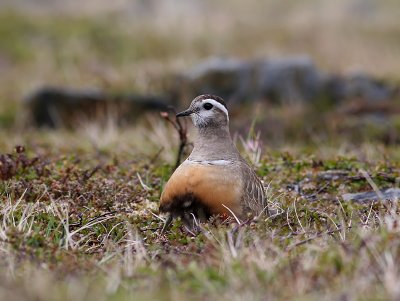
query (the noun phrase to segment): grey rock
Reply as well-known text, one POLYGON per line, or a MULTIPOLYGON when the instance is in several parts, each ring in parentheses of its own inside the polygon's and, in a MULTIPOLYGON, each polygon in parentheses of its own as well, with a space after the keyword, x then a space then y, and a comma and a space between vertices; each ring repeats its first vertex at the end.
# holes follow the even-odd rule
POLYGON ((165 110, 170 103, 166 97, 131 94, 107 94, 101 91, 93 89, 79 90, 51 87, 43 87, 33 93, 25 98, 25 106, 28 112, 29 118, 33 125, 40 127, 47 127, 54 128, 62 126, 69 127, 75 127, 84 122, 90 120, 113 117, 121 123, 128 121, 134 121, 142 112, 165 110))
POLYGON ((184 75, 185 89, 188 98, 207 93, 219 95, 230 102, 239 102, 264 98, 277 103, 297 102, 300 101, 305 102, 315 99, 320 92, 325 78, 315 67, 311 59, 305 56, 294 56, 296 57, 281 58, 265 60, 249 61, 243 61, 231 58, 212 57, 201 63, 190 70, 184 75))
POLYGON ((349 172, 345 170, 326 170, 328 171, 323 171, 318 173, 317 177, 320 179, 327 180, 337 180, 342 178, 348 176, 349 172))
POLYGON ((309 57, 301 56, 293 57, 267 60, 256 65, 257 75, 257 91, 259 96, 269 99, 275 102, 283 103, 302 102, 308 102, 314 100, 320 93, 322 89, 324 80, 324 75, 316 69, 312 61, 309 57))
POLYGON ((347 76, 344 81, 344 93, 345 98, 360 98, 367 101, 372 102, 376 102, 389 99, 393 96, 394 92, 393 88, 381 81, 375 79, 365 74, 360 73, 353 75, 347 76))
POLYGON ((381 191, 382 197, 382 198, 374 191, 363 192, 359 193, 351 193, 343 194, 342 197, 344 201, 355 201, 357 202, 374 201, 397 200, 400 199, 400 189, 398 188, 388 188, 390 189, 383 190, 381 191))
POLYGON ((244 62, 236 59, 230 58, 212 57, 196 66, 184 74, 183 78, 185 94, 186 98, 193 98, 198 95, 203 94, 215 94, 220 96, 230 102, 237 102, 247 100, 253 94, 251 90, 252 83, 252 77, 253 67, 251 63, 244 62))
POLYGON ((221 96, 232 105, 248 101, 256 101, 263 100, 273 103, 281 104, 325 102, 347 104, 349 100, 362 100, 356 108, 357 112, 367 107, 368 112, 376 113, 380 109, 384 118, 388 112, 393 111, 389 105, 383 106, 384 101, 389 102, 398 91, 385 83, 361 73, 348 76, 335 76, 326 74, 318 70, 311 59, 306 56, 293 56, 293 57, 248 61, 230 58, 213 57, 204 61, 173 81, 171 87, 165 87, 165 95, 111 94, 92 89, 80 90, 62 88, 44 87, 34 92, 26 98, 26 106, 31 116, 30 120, 37 126, 57 127, 62 126, 72 126, 87 119, 98 118, 99 114, 105 116, 112 111, 121 122, 133 121, 142 113, 147 111, 164 110, 175 100, 182 100, 186 102, 200 94, 215 94, 221 96))
POLYGON ((396 93, 396 89, 384 82, 362 73, 343 76, 331 75, 318 70, 311 59, 306 56, 294 56, 252 61, 247 61, 231 58, 212 57, 194 67, 184 74, 178 88, 181 98, 189 99, 201 94, 211 93, 219 95, 232 103, 264 99, 270 102, 283 104, 292 103, 315 103, 319 101, 328 101, 333 104, 355 99, 360 99, 369 102, 378 102, 391 100, 396 93))

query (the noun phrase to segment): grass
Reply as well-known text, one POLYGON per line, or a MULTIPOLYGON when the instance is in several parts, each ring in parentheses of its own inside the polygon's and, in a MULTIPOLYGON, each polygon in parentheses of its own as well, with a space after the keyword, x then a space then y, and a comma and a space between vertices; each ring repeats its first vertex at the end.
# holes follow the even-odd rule
POLYGON ((309 155, 301 148, 292 147, 285 150, 269 150, 260 157, 256 134, 239 141, 245 155, 252 159, 268 188, 269 203, 276 213, 272 216, 243 226, 217 221, 202 225, 203 231, 195 237, 185 232, 179 220, 166 235, 159 234, 163 223, 157 211, 160 192, 171 171, 171 165, 164 158, 174 158, 175 149, 168 149, 169 145, 155 157, 157 150, 149 141, 141 143, 143 148, 154 149, 149 156, 138 156, 142 151, 139 146, 133 147, 125 137, 135 137, 135 131, 118 129, 101 147, 77 138, 80 134, 45 132, 21 135, 19 141, 11 140, 1 145, 2 152, 10 155, 1 157, 0 214, 0 263, 5 273, 1 274, 0 297, 12 300, 56 300, 85 299, 114 300, 137 299, 220 299, 285 300, 289 299, 314 300, 343 298, 365 300, 396 300, 400 295, 397 284, 399 280, 399 219, 397 201, 382 203, 346 203, 341 200, 340 194, 373 189, 359 171, 365 169, 379 188, 399 187, 399 160, 390 160, 390 153, 398 153, 398 147, 364 144, 355 152, 332 155, 328 149, 315 150, 309 155), (25 147, 12 148, 14 142, 23 142, 25 147))
POLYGON ((172 170, 178 145, 176 134, 158 116, 147 116, 133 127, 118 128, 112 119, 105 124, 86 123, 76 131, 59 130, 53 131, 24 128, 23 97, 41 85, 57 85, 65 87, 94 87, 113 92, 125 91, 154 94, 164 90, 174 73, 181 73, 210 55, 224 55, 248 59, 301 54, 309 54, 324 71, 342 74, 360 70, 397 85, 399 81, 399 35, 398 1, 387 0, 357 8, 357 1, 285 1, 231 1, 229 6, 223 1, 206 2, 194 10, 160 10, 151 17, 141 17, 129 11, 99 12, 51 13, 51 9, 39 13, 16 6, 12 9, 0 11, 0 237, 0 300, 25 300, 214 300, 400 300, 400 241, 398 201, 369 203, 343 202, 341 194, 372 190, 371 184, 361 171, 365 170, 379 189, 400 187, 399 119, 397 115, 386 116, 385 123, 368 122, 324 106, 312 108, 296 107, 250 106, 232 114, 232 127, 236 143, 264 181, 273 215, 241 226, 214 220, 202 225, 202 232, 195 236, 188 234, 178 220, 164 236, 160 234, 163 221, 157 210, 160 193, 172 170))

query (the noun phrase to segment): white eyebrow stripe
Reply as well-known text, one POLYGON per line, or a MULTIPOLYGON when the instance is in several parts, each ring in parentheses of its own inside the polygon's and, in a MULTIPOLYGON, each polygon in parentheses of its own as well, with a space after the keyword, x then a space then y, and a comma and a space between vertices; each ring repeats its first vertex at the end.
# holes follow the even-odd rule
POLYGON ((206 103, 206 102, 210 103, 214 106, 218 108, 225 113, 228 119, 229 122, 229 116, 228 111, 225 106, 215 100, 211 99, 205 99, 201 101, 203 102, 201 103, 206 103))

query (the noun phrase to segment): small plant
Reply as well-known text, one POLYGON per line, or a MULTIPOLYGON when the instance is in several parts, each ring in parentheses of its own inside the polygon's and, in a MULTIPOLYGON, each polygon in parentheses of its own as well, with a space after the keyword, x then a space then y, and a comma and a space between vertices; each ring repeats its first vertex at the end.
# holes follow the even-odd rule
POLYGON ((26 154, 25 148, 22 146, 16 146, 14 153, 10 154, 0 154, 0 180, 8 180, 16 176, 29 173, 31 170, 35 172, 36 176, 41 176, 48 172, 45 167, 47 165, 38 157, 29 158, 26 154))

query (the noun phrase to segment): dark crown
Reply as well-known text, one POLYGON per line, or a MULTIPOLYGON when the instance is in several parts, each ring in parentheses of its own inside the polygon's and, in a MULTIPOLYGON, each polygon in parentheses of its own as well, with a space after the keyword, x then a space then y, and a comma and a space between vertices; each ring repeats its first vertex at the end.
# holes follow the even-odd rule
POLYGON ((214 95, 208 94, 204 94, 199 96, 194 99, 195 102, 200 101, 207 99, 211 99, 216 101, 223 105, 226 109, 227 107, 225 102, 221 97, 214 95))

